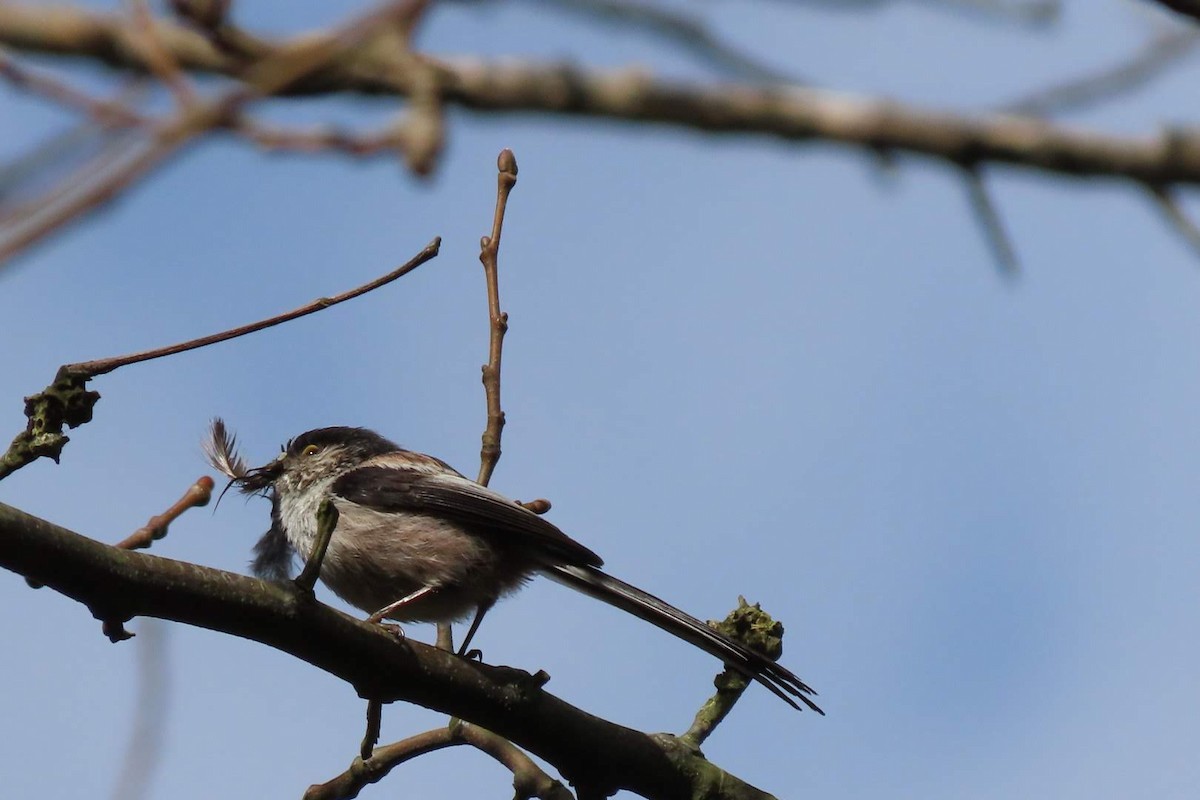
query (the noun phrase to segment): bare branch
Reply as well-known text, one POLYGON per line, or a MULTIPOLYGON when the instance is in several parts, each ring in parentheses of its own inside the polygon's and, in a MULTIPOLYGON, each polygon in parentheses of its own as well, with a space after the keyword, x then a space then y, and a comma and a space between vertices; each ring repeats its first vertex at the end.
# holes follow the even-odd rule
POLYGON ((1200 0, 1152 0, 1155 2, 1181 15, 1189 17, 1200 22, 1200 0))
POLYGON ((487 425, 482 436, 481 465, 477 482, 486 487, 501 454, 501 439, 505 418, 500 399, 501 363, 504 337, 508 327, 508 316, 500 308, 498 277, 498 253, 508 197, 517 180, 517 163, 511 150, 504 149, 498 157, 497 194, 491 235, 482 237, 480 259, 486 276, 490 330, 488 363, 482 368, 482 379, 485 389, 487 412, 487 425))
POLYGON ((426 247, 402 266, 365 284, 332 297, 322 297, 296 309, 259 321, 217 333, 176 344, 126 355, 70 364, 63 367, 70 372, 94 377, 106 374, 121 367, 212 345, 263 330, 314 313, 355 298, 391 283, 437 256, 441 241, 440 237, 435 237, 426 247))
MULTIPOLYGON (((964 115, 928 110, 887 100, 855 97, 832 92, 735 84, 699 86, 657 80, 641 72, 586 70, 551 64, 426 59, 437 73, 441 101, 480 111, 545 113, 663 124, 726 134, 761 135, 797 142, 828 141, 861 148, 911 153, 954 163, 1005 163, 1072 177, 1111 177, 1143 183, 1200 183, 1200 133, 1186 132, 1137 137, 1112 135, 1005 115, 964 115)), ((148 67, 124 46, 123 32, 106 16, 70 9, 43 9, 0 4, 0 43, 27 50, 84 56, 127 69, 145 71, 148 67)), ((325 67, 280 86, 275 94, 324 94, 344 92, 409 96, 417 89, 414 66, 393 60, 384 63, 367 48, 340 51, 325 67)), ((163 24, 160 37, 184 69, 244 77, 250 73, 244 61, 220 52, 196 32, 163 24)), ((276 52, 287 44, 265 43, 266 52, 276 52)))
MULTIPOLYGON (((52 194, 50 202, 36 207, 26 216, 5 220, 11 229, 0 241, 0 264, 18 253, 105 203, 140 179, 199 135, 223 124, 238 113, 250 100, 274 94, 335 58, 347 47, 376 30, 381 23, 404 15, 406 8, 420 1, 412 0, 407 5, 388 6, 357 19, 330 34, 309 38, 276 50, 268 57, 248 68, 243 76, 243 84, 208 102, 191 104, 154 128, 153 135, 123 155, 108 157, 94 180, 77 184, 71 181, 71 192, 61 197, 52 194)), ((156 37, 173 62, 182 64, 183 60, 172 50, 167 49, 172 38, 165 25, 156 37)), ((113 32, 120 37, 125 34, 119 26, 113 32)), ((0 18, 8 7, 0 5, 0 18)), ((143 67, 148 63, 135 53, 143 67)))
POLYGON ((39 95, 56 104, 82 112, 98 125, 143 125, 149 120, 123 102, 98 99, 44 70, 38 70, 23 65, 0 47, 0 76, 17 88, 39 95))
POLYGON ((41 392, 25 398, 26 429, 15 437, 9 448, 0 458, 0 480, 41 456, 57 461, 69 438, 63 434, 64 425, 72 429, 90 421, 95 403, 99 400, 99 393, 87 390, 85 385, 94 377, 105 374, 123 366, 184 352, 242 336, 304 316, 354 298, 394 281, 437 255, 441 238, 436 238, 415 257, 397 269, 360 287, 330 298, 320 298, 305 306, 258 322, 177 344, 127 355, 61 366, 53 383, 41 392))
POLYGON ((371 759, 381 734, 382 711, 383 703, 375 699, 368 699, 366 715, 367 722, 363 740, 360 746, 360 760, 365 761, 371 759))
POLYGON ((311 786, 305 793, 304 800, 340 800, 357 797, 363 788, 380 780, 397 767, 417 757, 446 748, 462 745, 470 745, 492 757, 512 772, 516 797, 520 800, 536 797, 546 800, 573 800, 571 793, 559 782, 551 778, 530 759, 501 737, 475 725, 454 720, 447 727, 430 730, 377 749, 370 759, 357 758, 346 771, 327 782, 311 786))
POLYGON ((1192 29, 1182 29, 1154 37, 1130 58, 1109 68, 1043 89, 1001 106, 998 110, 1009 113, 1033 116, 1045 116, 1089 106, 1133 92, 1144 87, 1194 51, 1200 42, 1200 32, 1192 29))
POLYGON ((1171 187, 1167 186, 1147 186, 1148 191, 1166 220, 1171 226, 1197 254, 1200 254, 1200 226, 1187 215, 1171 187))
MULTIPOLYGON (((657 37, 688 52, 732 77, 757 83, 802 84, 806 82, 775 69, 720 40, 698 17, 649 3, 624 0, 533 0, 537 3, 573 13, 627 30, 632 29, 657 37)), ((469 0, 471 4, 481 0, 469 0)))
POLYGON ((167 661, 167 647, 170 629, 162 621, 150 619, 140 626, 137 647, 136 703, 132 721, 132 729, 118 778, 111 794, 112 800, 139 800, 149 795, 150 782, 161 759, 169 696, 169 671, 167 661))
POLYGON ((195 91, 181 70, 172 53, 164 45, 159 36, 155 21, 146 0, 127 0, 129 5, 136 37, 144 52, 144 58, 155 76, 171 91, 180 107, 188 107, 194 105, 197 100, 195 91))
MULTIPOLYGON (((731 638, 744 644, 774 660, 778 660, 782 653, 783 625, 776 621, 757 604, 748 604, 744 597, 738 597, 738 606, 719 622, 709 621, 709 625, 731 638)), ((727 667, 715 677, 714 681, 717 691, 699 710, 687 732, 680 737, 680 741, 687 746, 698 749, 730 712, 751 682, 746 677, 734 670, 727 667)))
POLYGON ((143 615, 174 620, 250 639, 291 654, 350 683, 361 696, 412 702, 471 722, 508 739, 554 765, 572 784, 629 790, 653 800, 686 800, 702 790, 710 800, 764 800, 769 796, 723 771, 672 736, 651 736, 607 722, 574 707, 543 690, 540 680, 522 671, 477 663, 411 640, 399 642, 388 632, 319 603, 289 587, 213 569, 104 545, 0 503, 0 566, 35 580, 88 606, 97 618, 119 620, 143 615))
POLYGON ((154 516, 142 527, 116 545, 119 548, 132 550, 150 548, 154 541, 164 538, 167 534, 169 525, 189 509, 206 506, 211 498, 214 482, 209 476, 202 476, 186 491, 182 497, 162 514, 154 516))
POLYGON ((1016 275, 1019 271, 1019 265, 1014 249, 1008 236, 998 210, 993 202, 985 184, 981 169, 977 166, 963 167, 963 178, 968 191, 969 203, 989 245, 1001 272, 1011 276, 1016 275))

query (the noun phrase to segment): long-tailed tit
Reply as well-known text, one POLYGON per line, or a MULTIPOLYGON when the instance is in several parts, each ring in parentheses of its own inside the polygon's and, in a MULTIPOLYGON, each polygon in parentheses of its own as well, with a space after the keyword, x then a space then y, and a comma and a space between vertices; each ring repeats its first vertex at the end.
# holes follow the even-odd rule
POLYGON ((342 599, 382 620, 448 622, 475 616, 461 648, 465 649, 487 610, 500 598, 519 589, 538 573, 643 619, 714 656, 744 676, 757 681, 798 709, 796 698, 819 714, 813 690, 787 669, 654 596, 602 572, 600 557, 527 508, 464 477, 440 459, 403 449, 376 433, 362 428, 334 427, 311 430, 290 441, 280 456, 265 466, 246 470, 219 420, 207 448, 211 462, 247 494, 262 493, 272 500, 272 526, 255 547, 254 573, 278 580, 290 577, 295 553, 308 560, 318 537, 318 509, 328 499, 339 513, 320 571, 320 579, 342 599))

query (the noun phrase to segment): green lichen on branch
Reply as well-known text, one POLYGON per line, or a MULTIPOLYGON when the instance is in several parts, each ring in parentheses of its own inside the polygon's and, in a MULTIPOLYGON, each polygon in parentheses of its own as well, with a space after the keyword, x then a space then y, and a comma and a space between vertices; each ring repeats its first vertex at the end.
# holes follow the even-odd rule
POLYGON ((63 432, 65 426, 72 429, 91 421, 95 403, 100 399, 100 393, 85 389, 91 374, 64 367, 60 368, 53 382, 42 391, 25 398, 26 429, 15 437, 11 445, 0 459, 0 479, 41 457, 48 457, 58 462, 63 448, 70 439, 63 432))
MULTIPOLYGON (((709 625, 718 631, 776 662, 782 654, 783 624, 775 620, 757 604, 748 604, 744 597, 738 596, 738 606, 721 622, 710 621, 709 625)), ((715 677, 714 682, 717 691, 700 709, 688 731, 679 739, 686 744, 698 748, 732 709, 749 684, 749 680, 733 669, 727 668, 715 677)))
POLYGON ((688 776, 690 787, 690 800, 777 800, 774 796, 757 788, 722 769, 706 759, 697 746, 685 737, 675 737, 669 734, 655 734, 651 737, 660 745, 668 758, 679 771, 688 776))

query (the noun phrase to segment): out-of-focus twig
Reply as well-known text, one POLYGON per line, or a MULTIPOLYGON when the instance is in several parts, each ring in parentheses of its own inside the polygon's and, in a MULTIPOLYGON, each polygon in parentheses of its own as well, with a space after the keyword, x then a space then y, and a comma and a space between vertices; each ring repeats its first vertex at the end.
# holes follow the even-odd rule
POLYGON ((1190 18, 1193 20, 1200 21, 1200 0, 1153 0, 1153 1, 1179 14, 1190 18))
POLYGON ((154 75, 171 91, 180 107, 189 107, 197 101, 196 93, 171 52, 160 39, 155 20, 146 0, 127 0, 137 40, 144 52, 144 58, 154 75))
MULTIPOLYGON (((951 13, 970 13, 986 20, 1009 21, 1025 25, 1041 27, 1056 21, 1060 17, 1062 5, 1060 0, 917 0, 925 5, 951 13)), ((851 12, 876 11, 898 4, 898 0, 784 0, 785 4, 813 6, 826 10, 851 12)))
MULTIPOLYGON (((644 71, 588 69, 553 63, 425 58, 424 81, 430 72, 436 74, 441 102, 483 112, 548 114, 605 118, 648 125, 662 124, 729 135, 763 135, 794 142, 826 141, 865 149, 920 155, 952 163, 1011 164, 1069 177, 1111 177, 1142 183, 1200 183, 1200 132, 1153 136, 1121 136, 1000 114, 956 114, 922 108, 888 99, 850 96, 844 93, 735 84, 695 85, 655 79, 644 71)), ((0 4, 0 43, 27 50, 85 57, 143 73, 147 68, 124 48, 121 29, 106 16, 61 6, 47 12, 24 5, 0 4)), ((411 65, 381 60, 364 48, 344 51, 325 67, 281 87, 276 94, 300 95, 346 93, 411 96, 418 86, 411 65)), ((163 22, 159 33, 184 70, 246 77, 246 61, 221 53, 200 35, 181 26, 167 29, 163 22)), ((264 52, 274 53, 287 45, 263 40, 264 52)))
MULTIPOLYGON (((681 48, 730 77, 758 83, 800 84, 807 83, 799 78, 778 70, 726 43, 713 33, 709 26, 694 15, 647 2, 624 0, 529 0, 538 5, 551 7, 628 30, 644 33, 681 48)), ((462 0, 462 2, 479 3, 483 0, 462 0)))
MULTIPOLYGON (((245 71, 242 84, 210 101, 192 103, 164 122, 155 126, 150 137, 124 159, 116 160, 93 181, 77 186, 69 196, 37 208, 26 217, 7 221, 9 229, 0 236, 0 264, 71 222, 100 206, 130 186, 201 133, 220 126, 238 113, 251 100, 275 94, 302 77, 326 64, 343 50, 375 31, 382 22, 404 15, 405 3, 388 5, 354 20, 333 33, 307 39, 285 46, 245 71)), ((170 38, 162 30, 158 40, 165 49, 170 38)), ((178 54, 168 53, 175 62, 178 54)))
POLYGON ((74 87, 45 70, 35 69, 22 64, 5 49, 0 47, 0 76, 15 87, 41 96, 59 105, 81 111, 98 125, 139 125, 147 122, 148 118, 138 113, 135 109, 123 102, 102 100, 74 87))
POLYGON ((1148 190, 1156 205, 1168 223, 1199 256, 1200 254, 1200 226, 1188 216, 1172 188, 1168 186, 1149 186, 1148 190))
POLYGON ((962 175, 967 189, 969 204, 994 256, 996 263, 1002 274, 1014 277, 1019 271, 1019 262, 998 210, 987 188, 981 169, 978 165, 963 166, 962 175))
POLYGON ((148 796, 151 782, 160 763, 164 745, 168 710, 170 669, 167 661, 169 638, 169 627, 159 620, 147 618, 140 626, 137 647, 136 705, 133 715, 133 725, 118 778, 111 794, 112 800, 139 800, 148 796))
POLYGON ((1111 100, 1142 88, 1195 51, 1200 41, 1200 31, 1193 29, 1179 29, 1152 38, 1137 52, 1127 60, 1099 71, 1042 89, 1000 106, 997 110, 1009 113, 1033 116, 1047 116, 1057 113, 1075 110, 1111 100))

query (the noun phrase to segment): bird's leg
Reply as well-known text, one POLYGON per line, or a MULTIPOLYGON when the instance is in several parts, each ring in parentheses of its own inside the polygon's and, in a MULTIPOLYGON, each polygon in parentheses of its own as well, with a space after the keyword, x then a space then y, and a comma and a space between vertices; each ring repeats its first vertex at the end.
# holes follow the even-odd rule
POLYGON ((473 651, 468 651, 469 645, 477 631, 486 613, 494 604, 494 600, 490 600, 480 604, 458 651, 458 655, 470 658, 476 655, 482 660, 482 654, 479 650, 473 651))

